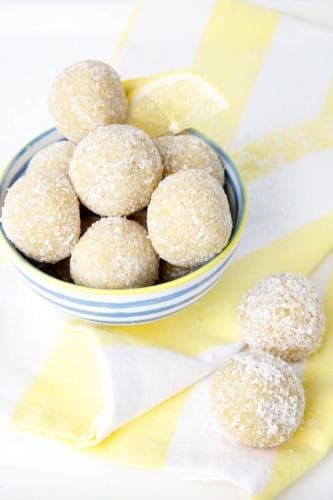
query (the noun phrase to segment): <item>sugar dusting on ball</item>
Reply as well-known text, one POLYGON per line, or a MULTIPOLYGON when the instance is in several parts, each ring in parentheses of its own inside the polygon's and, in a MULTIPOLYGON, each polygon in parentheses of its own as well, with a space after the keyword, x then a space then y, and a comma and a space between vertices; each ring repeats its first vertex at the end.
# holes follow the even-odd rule
POLYGON ((198 137, 191 135, 182 134, 175 136, 163 136, 153 139, 160 153, 164 169, 164 177, 182 170, 195 169, 201 169, 206 171, 214 177, 223 185, 224 181, 224 168, 219 158, 212 148, 198 137))
POLYGON ((211 387, 211 403, 212 411, 223 432, 237 442, 252 447, 266 448, 279 445, 289 440, 302 422, 305 406, 304 390, 300 381, 292 369, 287 363, 266 353, 250 352, 244 352, 229 358, 222 367, 213 376, 211 387))
POLYGON ((71 65, 63 70, 56 79, 49 93, 49 111, 58 130, 66 137, 74 142, 78 142, 97 126, 115 123, 124 123, 127 109, 127 102, 124 90, 117 72, 109 65, 99 61, 85 60, 71 65))
POLYGON ((152 196, 147 215, 148 229, 149 236, 155 249, 161 258, 177 266, 186 267, 198 266, 211 258, 226 246, 230 238, 232 227, 232 222, 228 200, 219 182, 205 171, 192 169, 178 172, 167 177, 159 184, 152 196))
POLYGON ((7 236, 20 251, 28 257, 41 262, 55 263, 69 256, 80 236, 80 216, 78 199, 68 178, 65 174, 52 171, 47 171, 36 175, 27 175, 19 179, 8 191, 2 211, 2 221, 4 230, 7 236))
POLYGON ((38 174, 47 170, 54 170, 61 173, 68 174, 70 161, 73 155, 75 144, 72 142, 63 140, 50 144, 36 153, 31 159, 28 166, 27 171, 28 174, 34 173, 38 174))
POLYGON ((242 297, 238 307, 238 321, 245 340, 252 349, 260 349, 287 360, 294 361, 304 359, 317 350, 320 346, 325 329, 325 317, 322 299, 311 281, 305 276, 293 273, 278 273, 262 279, 242 297))
POLYGON ((119 289, 143 287, 151 285, 158 279, 158 257, 151 244, 143 227, 136 222, 117 217, 103 218, 91 225, 80 239, 73 251, 70 263, 71 276, 76 284, 97 288, 112 289, 119 289))
POLYGON ((99 127, 79 143, 74 152, 69 171, 71 179, 75 189, 84 205, 97 214, 104 216, 122 216, 131 214, 138 211, 147 206, 154 190, 161 179, 163 169, 159 153, 153 142, 144 131, 129 125, 114 125, 99 127))

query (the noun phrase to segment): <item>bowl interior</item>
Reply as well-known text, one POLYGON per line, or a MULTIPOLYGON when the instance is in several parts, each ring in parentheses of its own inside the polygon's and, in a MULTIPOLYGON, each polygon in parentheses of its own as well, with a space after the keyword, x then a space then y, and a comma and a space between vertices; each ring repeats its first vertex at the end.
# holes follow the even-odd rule
MULTIPOLYGON (((169 282, 131 290, 133 294, 140 293, 175 286, 179 283, 183 283, 211 268, 214 263, 227 259, 234 250, 238 243, 244 227, 247 211, 247 198, 244 184, 238 171, 229 156, 214 143, 196 130, 188 128, 187 133, 198 136, 213 148, 221 160, 225 168, 225 190, 230 206, 233 223, 232 233, 228 245, 217 255, 196 270, 182 277, 169 282)), ((22 254, 18 251, 5 235, 1 221, 2 208, 7 191, 25 171, 32 156, 38 151, 52 143, 61 140, 67 140, 54 128, 43 132, 21 149, 9 163, 0 176, 0 238, 4 243, 14 263, 25 268, 26 273, 33 272, 38 274, 40 279, 44 276, 52 284, 66 288, 79 289, 88 293, 117 293, 126 294, 130 290, 98 290, 67 283, 46 274, 35 266, 22 254)))

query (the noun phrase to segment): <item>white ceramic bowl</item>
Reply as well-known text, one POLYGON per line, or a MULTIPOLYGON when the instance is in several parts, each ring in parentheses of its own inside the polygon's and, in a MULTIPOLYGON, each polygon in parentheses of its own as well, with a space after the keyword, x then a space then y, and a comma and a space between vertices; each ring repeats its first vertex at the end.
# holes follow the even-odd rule
MULTIPOLYGON (((178 312, 197 300, 207 292, 219 279, 230 262, 236 249, 245 225, 247 210, 247 198, 244 184, 236 168, 230 158, 214 144, 195 130, 190 130, 186 132, 197 135, 210 144, 222 160, 225 167, 226 179, 226 189, 231 209, 233 221, 233 231, 229 242, 226 248, 208 262, 192 273, 170 282, 137 289, 117 290, 94 289, 63 282, 43 272, 30 263, 12 244, 7 238, 0 223, 0 238, 12 262, 23 278, 34 291, 53 305, 72 315, 92 322, 113 325, 119 325, 140 324, 162 319, 178 312)), ((48 145, 64 137, 54 128, 39 135, 19 151, 0 176, 0 207, 2 207, 7 190, 24 172, 31 157, 38 151, 48 145)))

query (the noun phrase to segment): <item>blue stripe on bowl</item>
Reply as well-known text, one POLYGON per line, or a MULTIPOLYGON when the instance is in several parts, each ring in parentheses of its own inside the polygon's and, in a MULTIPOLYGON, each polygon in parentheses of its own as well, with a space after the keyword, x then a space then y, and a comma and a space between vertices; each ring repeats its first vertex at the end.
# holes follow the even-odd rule
MULTIPOLYGON (((205 289, 204 289, 198 294, 190 296, 187 301, 182 304, 178 303, 171 307, 165 308, 167 312, 162 311, 158 313, 155 311, 147 311, 144 316, 134 316, 129 317, 126 313, 122 319, 119 319, 119 315, 110 314, 100 315, 94 312, 90 313, 89 310, 76 312, 73 314, 83 319, 106 324, 121 325, 125 325, 141 323, 145 323, 162 319, 170 316, 183 309, 197 300, 204 295, 206 291, 210 289, 215 283, 218 278, 217 278, 205 289)), ((62 306, 56 302, 53 302, 48 299, 46 299, 59 309, 69 313, 69 308, 66 306, 62 306)), ((45 299, 43 295, 40 296, 45 299)))
POLYGON ((176 292, 169 293, 165 293, 152 299, 134 300, 129 303, 106 302, 98 301, 94 302, 91 300, 83 299, 73 296, 65 295, 45 287, 36 281, 32 279, 20 269, 19 270, 27 282, 41 290, 40 294, 42 295, 46 293, 66 302, 70 302, 76 305, 81 305, 87 308, 96 307, 96 308, 119 309, 123 309, 152 306, 158 304, 166 303, 178 298, 186 294, 190 294, 213 277, 219 274, 222 269, 228 264, 232 257, 233 253, 228 256, 228 259, 222 262, 217 267, 212 269, 210 273, 206 275, 196 283, 176 292))
POLYGON ((161 307, 157 307, 153 309, 133 312, 125 311, 127 312, 116 312, 110 309, 110 311, 106 312, 102 312, 98 310, 94 310, 89 308, 84 309, 80 309, 67 304, 62 306, 60 303, 48 297, 47 298, 36 289, 34 289, 39 295, 53 304, 61 307, 65 307, 67 311, 73 312, 84 315, 93 315, 97 317, 102 317, 110 319, 129 318, 138 318, 158 314, 159 317, 160 314, 178 307, 183 308, 182 306, 201 297, 212 285, 215 282, 212 282, 197 293, 192 294, 185 299, 179 301, 174 304, 168 305, 161 307))

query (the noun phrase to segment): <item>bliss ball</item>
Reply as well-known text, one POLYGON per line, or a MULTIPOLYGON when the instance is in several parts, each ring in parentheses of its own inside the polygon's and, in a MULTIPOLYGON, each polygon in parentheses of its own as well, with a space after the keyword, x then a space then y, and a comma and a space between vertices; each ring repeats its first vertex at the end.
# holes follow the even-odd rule
POLYGON ((242 297, 237 310, 239 326, 245 340, 252 349, 260 349, 290 361, 303 360, 319 348, 325 329, 325 318, 322 300, 313 284, 309 279, 302 275, 291 273, 280 273, 263 278, 242 297))
POLYGON ((69 166, 75 148, 75 144, 70 141, 59 141, 45 147, 33 156, 30 161, 27 169, 27 173, 38 173, 50 170, 54 170, 64 174, 68 174, 69 166))
POLYGON ((152 194, 162 176, 163 169, 159 153, 153 142, 144 131, 133 126, 116 124, 97 128, 92 132, 76 147, 71 163, 69 172, 71 180, 82 203, 92 211, 102 216, 122 216, 129 215, 140 210, 148 205, 152 194))
POLYGON ((143 227, 134 221, 127 220, 127 218, 109 217, 101 219, 88 228, 73 250, 70 263, 71 276, 76 284, 89 287, 109 289, 121 289, 143 287, 151 285, 156 281, 158 274, 158 257, 151 244, 143 227))
POLYGON ((67 175, 52 171, 46 171, 37 175, 27 175, 19 179, 8 191, 2 211, 2 221, 4 230, 7 236, 18 249, 28 257, 36 261, 43 262, 55 263, 69 256, 79 238, 80 232, 80 221, 79 202, 67 175))
POLYGON ((225 434, 241 444, 253 447, 266 448, 279 445, 289 440, 302 422, 305 406, 305 396, 301 382, 286 362, 265 353, 243 352, 229 358, 223 366, 213 376, 211 387, 211 401, 212 411, 225 434))
POLYGON ((63 70, 56 79, 49 93, 49 111, 58 130, 66 137, 74 142, 78 142, 90 132, 100 125, 105 125, 113 123, 124 123, 127 109, 127 101, 121 81, 115 70, 109 65, 99 61, 85 60, 71 65, 63 70))
POLYGON ((164 169, 164 177, 182 170, 195 169, 201 169, 206 171, 214 177, 223 185, 224 181, 224 168, 217 154, 203 141, 196 136, 183 134, 175 136, 163 136, 159 137, 154 140, 161 156, 164 169))
POLYGON ((159 275, 159 281, 163 283, 164 282, 169 282, 184 276, 188 274, 196 269, 195 267, 186 267, 176 266, 160 258, 159 275))
POLYGON ((231 235, 232 225, 230 210, 227 198, 220 183, 205 171, 192 169, 178 172, 167 177, 160 183, 154 192, 148 207, 147 218, 149 236, 155 249, 162 259, 176 266, 187 267, 197 266, 207 261, 222 250, 227 244, 231 235))

